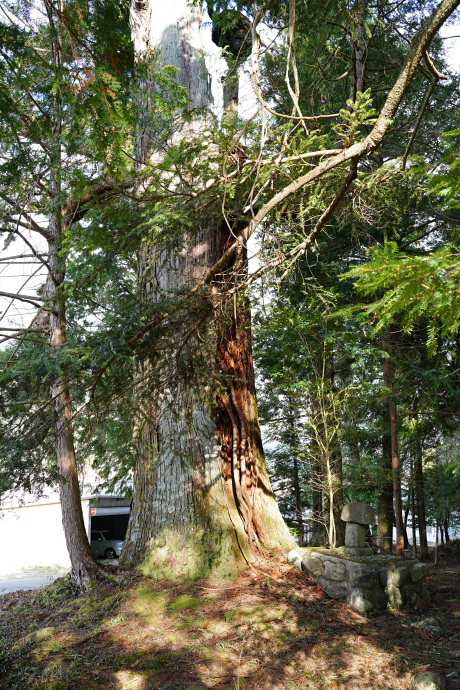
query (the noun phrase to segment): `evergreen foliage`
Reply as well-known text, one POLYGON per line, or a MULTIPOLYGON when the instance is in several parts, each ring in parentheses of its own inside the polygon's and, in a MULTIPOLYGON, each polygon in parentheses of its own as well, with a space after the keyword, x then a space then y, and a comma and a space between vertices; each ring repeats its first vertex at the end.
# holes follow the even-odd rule
MULTIPOLYGON (((458 237, 460 172, 455 114, 459 105, 458 78, 448 69, 438 37, 430 44, 431 59, 449 78, 435 88, 410 148, 408 132, 415 126, 432 72, 428 61, 416 70, 381 147, 327 166, 341 152, 368 140, 408 53, 407 45, 432 9, 432 3, 404 3, 399 9, 382 3, 325 1, 320 7, 275 1, 263 13, 263 22, 280 37, 266 47, 259 80, 264 116, 222 118, 190 110, 187 94, 176 82, 174 68, 160 68, 155 55, 135 64, 129 34, 127 1, 65 2, 60 10, 47 0, 37 8, 26 2, 9 0, 0 23, 0 229, 7 245, 31 231, 49 242, 48 217, 59 217, 64 229, 57 250, 65 273, 59 295, 66 306, 67 338, 61 348, 48 348, 45 296, 38 294, 26 296, 39 311, 25 332, 14 333, 15 343, 1 353, 0 394, 0 494, 22 488, 33 491, 57 480, 53 459, 50 380, 66 375, 75 411, 75 434, 82 461, 91 459, 107 488, 121 487, 134 468, 133 420, 145 413, 145 401, 183 373, 206 400, 224 383, 210 380, 208 363, 216 340, 225 331, 227 310, 246 305, 248 285, 271 272, 270 278, 252 293, 261 414, 270 443, 266 450, 281 507, 293 528, 300 530, 309 508, 332 534, 326 499, 318 512, 314 502, 325 496, 375 502, 389 474, 383 463, 384 409, 389 393, 382 376, 386 335, 392 334, 405 494, 413 482, 407 471, 417 441, 426 457, 456 431, 459 410, 457 365, 460 305, 458 237), (248 279, 235 254, 192 290, 182 284, 151 298, 152 256, 160 269, 169 265, 204 228, 228 227, 228 247, 249 228, 259 227, 260 266, 248 279), (198 139, 179 135, 196 118, 207 123, 198 139), (50 58, 59 34, 63 58, 57 71, 50 58), (139 139, 144 137, 149 155, 139 159, 139 139), (434 434, 420 421, 429 416, 436 420, 434 434), (300 184, 310 170, 322 172, 300 184), (58 177, 59 191, 49 192, 58 177)), ((250 53, 252 12, 249 3, 208 2, 214 42, 224 49, 231 80, 250 53)), ((430 515, 441 522, 456 509, 458 462, 456 458, 426 471, 430 515), (443 480, 453 488, 442 494, 443 480)), ((50 271, 45 251, 34 257, 44 272, 50 271)))

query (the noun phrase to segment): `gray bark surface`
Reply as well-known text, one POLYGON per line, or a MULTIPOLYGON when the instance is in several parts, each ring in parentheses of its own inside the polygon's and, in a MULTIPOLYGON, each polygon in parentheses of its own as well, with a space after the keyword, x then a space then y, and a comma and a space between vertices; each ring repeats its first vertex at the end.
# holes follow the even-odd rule
MULTIPOLYGON (((271 489, 262 450, 256 408, 250 332, 247 308, 242 306, 231 324, 208 330, 208 336, 214 344, 208 356, 210 376, 225 376, 227 382, 224 388, 204 396, 184 372, 177 369, 169 377, 163 389, 156 392, 151 401, 143 401, 146 412, 136 428, 137 463, 131 517, 122 557, 123 561, 139 565, 145 573, 165 577, 197 577, 212 573, 222 576, 234 576, 239 568, 252 560, 261 546, 291 548, 293 541, 281 517, 271 489)), ((177 81, 190 93, 190 109, 210 106, 209 78, 205 71, 200 41, 198 9, 183 0, 136 2, 131 7, 131 23, 137 60, 149 59, 149 51, 161 49, 160 64, 177 66, 177 81)), ((152 300, 161 295, 173 295, 175 290, 192 287, 218 259, 226 240, 220 217, 210 227, 184 232, 183 243, 175 254, 145 257, 141 273, 148 272, 152 300)), ((201 136, 207 113, 201 112, 199 116, 180 126, 177 138, 201 136)), ((148 133, 140 139, 140 160, 160 154, 146 151, 148 133)))

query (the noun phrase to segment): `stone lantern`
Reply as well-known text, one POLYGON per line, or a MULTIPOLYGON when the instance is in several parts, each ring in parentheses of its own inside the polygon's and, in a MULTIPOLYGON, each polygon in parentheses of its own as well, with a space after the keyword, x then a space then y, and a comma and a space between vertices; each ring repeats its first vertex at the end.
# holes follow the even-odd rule
POLYGON ((298 548, 289 553, 288 561, 305 572, 332 597, 344 597, 352 608, 364 614, 379 613, 385 610, 388 605, 393 609, 399 609, 405 606, 413 607, 429 600, 428 590, 423 583, 428 573, 428 566, 415 559, 410 560, 402 557, 388 554, 374 555, 372 551, 365 543, 366 528, 377 523, 376 511, 370 506, 360 502, 345 504, 340 518, 346 523, 345 546, 334 549, 319 547, 298 548))
POLYGON ((361 502, 353 502, 344 506, 342 511, 341 518, 346 523, 345 538, 345 546, 335 549, 339 552, 347 556, 368 556, 373 554, 372 550, 365 545, 365 535, 368 526, 377 524, 378 520, 375 510, 370 506, 361 502))

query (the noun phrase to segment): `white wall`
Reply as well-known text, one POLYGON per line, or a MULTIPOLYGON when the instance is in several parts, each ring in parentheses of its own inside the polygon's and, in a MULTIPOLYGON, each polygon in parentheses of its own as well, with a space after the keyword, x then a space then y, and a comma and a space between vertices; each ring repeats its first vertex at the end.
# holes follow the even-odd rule
MULTIPOLYGON (((12 573, 20 569, 39 566, 46 567, 60 566, 65 568, 70 566, 62 524, 61 511, 58 494, 52 494, 36 503, 28 502, 23 505, 15 504, 13 499, 9 505, 1 504, 0 509, 0 573, 12 573)), ((85 525, 87 529, 89 510, 89 501, 82 501, 85 525)))

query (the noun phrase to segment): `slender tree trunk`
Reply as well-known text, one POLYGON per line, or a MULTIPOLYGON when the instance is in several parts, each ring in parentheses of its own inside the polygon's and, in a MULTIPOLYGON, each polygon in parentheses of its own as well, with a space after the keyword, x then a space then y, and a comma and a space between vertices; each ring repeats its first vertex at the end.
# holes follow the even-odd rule
POLYGON ((415 481, 414 469, 412 455, 410 461, 410 479, 411 477, 410 486, 411 514, 412 514, 412 529, 413 549, 414 555, 417 555, 416 523, 415 500, 415 491, 414 487, 415 481))
POLYGON ((450 542, 450 536, 448 531, 449 525, 449 519, 447 516, 445 520, 444 519, 444 524, 445 540, 447 544, 450 542))
POLYGON ((393 479, 393 485, 394 505, 396 528, 396 552, 399 556, 404 554, 404 530, 402 512, 401 477, 401 471, 398 447, 397 408, 394 393, 394 366, 391 358, 391 347, 388 341, 382 343, 384 349, 390 356, 384 358, 383 370, 385 385, 389 389, 390 393, 388 397, 388 405, 390 421, 391 459, 393 479))
POLYGON ((341 520, 343 502, 342 456, 339 439, 340 425, 335 406, 335 396, 337 392, 334 379, 334 366, 333 351, 325 340, 322 357, 315 367, 315 391, 311 398, 311 409, 313 417, 313 428, 319 453, 320 465, 314 474, 322 487, 323 515, 322 520, 327 530, 330 549, 344 544, 344 525, 341 520))
MULTIPOLYGON (((59 475, 59 486, 63 525, 66 543, 71 563, 71 577, 77 585, 84 586, 98 575, 101 570, 90 547, 84 524, 81 502, 81 498, 73 440, 73 434, 71 422, 71 405, 66 376, 59 376, 51 387, 51 395, 53 399, 54 415, 54 429, 56 456, 59 475)), ((64 316, 61 311, 56 315, 51 314, 50 318, 51 324, 50 328, 51 334, 50 343, 51 347, 59 347, 65 344, 65 333, 64 316)))
POLYGON ((312 465, 313 482, 312 487, 312 520, 310 540, 309 545, 314 547, 317 546, 325 546, 327 542, 326 528, 325 524, 324 507, 325 501, 323 496, 324 492, 324 473, 319 455, 314 458, 312 465))
MULTIPOLYGON (((408 549, 410 544, 409 543, 407 531, 407 526, 409 513, 410 509, 408 505, 404 513, 403 528, 404 545, 404 549, 408 549)), ((408 501, 409 503, 409 499, 408 497, 408 501)))
POLYGON ((305 546, 304 539, 304 526, 302 512, 301 495, 299 478, 298 463, 297 455, 296 452, 293 456, 294 485, 295 497, 295 506, 297 521, 297 526, 299 538, 299 546, 305 546))
POLYGON ((424 484, 423 473, 422 450, 420 443, 417 443, 415 455, 415 488, 417 504, 418 520, 420 543, 420 555, 422 560, 429 560, 429 553, 427 539, 426 513, 425 508, 424 484))
POLYGON ((332 454, 333 479, 334 485, 336 488, 334 494, 334 516, 336 528, 336 547, 345 545, 345 529, 344 524, 341 519, 341 516, 344 504, 343 484, 342 453, 339 443, 337 441, 337 445, 332 454))
MULTIPOLYGON (((345 523, 342 522, 341 517, 344 504, 343 483, 343 471, 342 452, 340 444, 340 422, 336 414, 335 402, 333 402, 330 424, 335 431, 330 451, 330 459, 332 475, 333 499, 333 508, 335 527, 335 547, 341 546, 345 546, 345 523)), ((335 375, 334 352, 333 348, 330 344, 326 355, 327 359, 326 370, 330 383, 331 396, 335 396, 338 391, 336 386, 335 375)))
POLYGON ((438 562, 438 557, 439 537, 439 526, 437 521, 436 524, 436 535, 435 548, 435 552, 434 565, 437 566, 438 562))
POLYGON ((357 0, 354 7, 355 19, 355 26, 353 32, 353 72, 349 98, 355 103, 358 91, 363 93, 365 88, 365 76, 366 72, 369 37, 366 32, 366 25, 365 27, 366 18, 367 0, 357 0))
POLYGON ((314 433, 312 459, 312 532, 310 544, 314 546, 332 546, 331 542, 335 537, 335 521, 333 509, 334 497, 329 453, 328 420, 322 388, 324 381, 324 370, 322 361, 315 372, 316 380, 316 390, 311 397, 311 408, 310 413, 313 420, 312 428, 314 433))
POLYGON ((386 407, 383 411, 382 459, 382 467, 385 478, 382 484, 378 499, 378 518, 377 537, 378 545, 387 550, 392 551, 393 520, 394 516, 393 505, 393 489, 391 459, 391 447, 390 424, 388 408, 386 407))
MULTIPOLYGON (((153 394, 150 420, 144 420, 136 471, 131 516, 122 556, 124 561, 139 565, 144 573, 167 577, 197 577, 211 574, 231 577, 266 548, 293 548, 294 542, 280 514, 270 484, 262 449, 255 394, 249 309, 246 300, 235 299, 217 310, 219 293, 225 286, 215 284, 212 288, 214 305, 215 330, 209 329, 204 340, 215 343, 214 351, 206 354, 210 376, 202 391, 191 374, 194 346, 199 354, 200 340, 191 338, 176 364, 163 390, 153 394), (213 392, 204 388, 213 387, 212 378, 221 383, 213 392)), ((137 60, 143 60, 153 48, 161 51, 161 62, 177 67, 177 80, 190 93, 190 108, 208 107, 210 98, 199 36, 199 9, 184 0, 144 0, 131 6, 131 24, 137 60)), ((228 231, 217 217, 213 227, 200 227, 199 220, 195 231, 184 233, 183 243, 174 256, 155 262, 151 275, 153 293, 174 295, 175 290, 191 285, 218 259, 230 240, 228 231)), ((181 130, 181 137, 200 136, 203 126, 196 120, 181 130)), ((239 270, 244 272, 245 256, 236 257, 239 270)), ((144 149, 144 159, 151 153, 144 149)))
POLYGON ((298 444, 295 423, 295 410, 293 404, 292 397, 289 397, 288 406, 289 404, 289 445, 293 463, 293 484, 295 500, 295 509, 297 526, 299 538, 299 546, 304 547, 304 528, 302 511, 301 492, 298 464, 298 444))
MULTIPOLYGON (((54 418, 53 422, 63 527, 68 551, 71 563, 71 577, 77 585, 84 586, 100 572, 95 556, 90 547, 84 524, 83 518, 71 419, 71 403, 66 373, 55 376, 50 389, 54 418)), ((49 217, 49 230, 50 236, 48 261, 51 271, 48 276, 45 287, 45 294, 49 308, 49 340, 51 352, 61 353, 66 343, 66 323, 65 300, 63 286, 65 275, 65 259, 62 253, 63 228, 60 207, 61 183, 61 145, 62 111, 58 89, 55 95, 55 119, 53 125, 53 146, 51 153, 53 159, 50 178, 49 191, 53 207, 49 217)), ((57 78, 62 62, 62 47, 58 22, 53 54, 54 65, 57 78)), ((54 19, 49 9, 50 26, 53 27, 54 19)))

